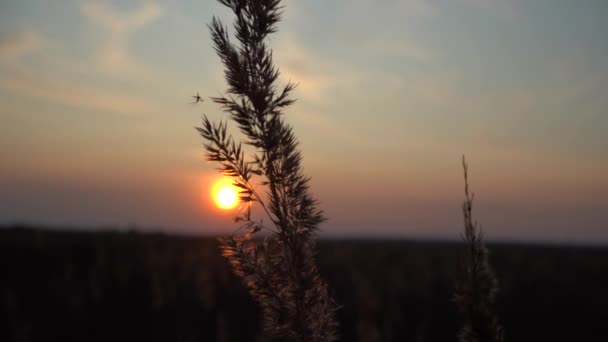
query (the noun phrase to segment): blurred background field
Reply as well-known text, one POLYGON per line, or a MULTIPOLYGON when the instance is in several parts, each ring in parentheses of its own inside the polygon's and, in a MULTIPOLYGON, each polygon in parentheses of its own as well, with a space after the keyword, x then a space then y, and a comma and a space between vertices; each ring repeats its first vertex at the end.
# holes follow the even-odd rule
MULTIPOLYGON (((239 280, 231 274, 226 262, 220 255, 215 238, 175 236, 161 234, 111 231, 83 232, 40 229, 29 227, 3 227, 0 231, 0 341, 263 341, 257 309, 239 280)), ((318 259, 322 273, 341 308, 338 313, 342 341, 456 341, 460 320, 451 298, 462 245, 454 242, 366 240, 320 240, 318 259)), ((506 329, 507 341, 608 341, 608 332, 605 328, 608 305, 608 247, 505 244, 489 244, 492 263, 500 283, 499 313, 506 329)))

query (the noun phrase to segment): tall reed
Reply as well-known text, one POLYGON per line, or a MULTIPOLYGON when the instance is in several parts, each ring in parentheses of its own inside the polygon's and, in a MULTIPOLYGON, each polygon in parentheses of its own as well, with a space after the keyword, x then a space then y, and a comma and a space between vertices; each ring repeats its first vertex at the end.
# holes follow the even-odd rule
POLYGON ((296 101, 290 97, 295 84, 278 85, 279 71, 273 62, 272 52, 266 43, 267 36, 275 31, 283 9, 279 0, 217 0, 235 14, 234 28, 237 44, 231 41, 227 28, 215 16, 209 27, 215 50, 224 65, 228 89, 225 95, 211 98, 227 113, 245 138, 236 139, 228 133, 226 120, 215 124, 203 115, 202 126, 197 129, 204 139, 207 159, 219 163, 220 172, 234 178, 234 185, 240 188, 240 199, 247 206, 235 219, 244 233, 228 235, 220 239, 220 249, 230 263, 235 274, 242 278, 251 295, 261 305, 265 330, 270 336, 291 341, 334 341, 337 337, 336 306, 328 293, 326 282, 321 278, 315 262, 315 234, 324 218, 309 190, 309 178, 304 174, 301 164, 302 158, 293 129, 283 119, 284 110, 296 101), (268 217, 272 225, 266 227, 262 220, 252 219, 251 205, 259 205, 268 217), (253 238, 263 229, 271 233, 262 240, 253 238), (247 146, 252 150, 250 159, 245 157, 247 146))
POLYGON ((504 332, 496 313, 495 305, 496 295, 498 291, 498 281, 489 263, 488 251, 485 245, 481 228, 477 222, 473 220, 472 213, 474 194, 469 192, 468 173, 468 166, 463 155, 462 162, 464 171, 465 197, 462 208, 464 219, 464 233, 462 237, 466 245, 465 255, 462 260, 460 273, 461 278, 457 284, 454 299, 464 319, 464 323, 459 336, 461 342, 504 342, 504 332))

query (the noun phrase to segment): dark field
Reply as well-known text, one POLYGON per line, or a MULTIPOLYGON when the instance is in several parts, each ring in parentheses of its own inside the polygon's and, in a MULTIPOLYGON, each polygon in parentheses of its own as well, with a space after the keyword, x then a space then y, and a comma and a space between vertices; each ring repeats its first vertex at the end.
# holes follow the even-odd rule
MULTIPOLYGON (((262 341, 256 306, 220 256, 214 239, 176 237, 158 234, 119 233, 113 232, 84 233, 2 228, 0 234, 0 341, 262 341)), ((397 241, 332 241, 320 241, 319 261, 321 270, 341 308, 338 315, 342 341, 456 341, 460 320, 450 298, 462 245, 453 243, 397 241)), ((608 341, 608 248, 598 248, 510 245, 490 245, 491 260, 500 282, 499 313, 506 329, 507 341, 608 341)))

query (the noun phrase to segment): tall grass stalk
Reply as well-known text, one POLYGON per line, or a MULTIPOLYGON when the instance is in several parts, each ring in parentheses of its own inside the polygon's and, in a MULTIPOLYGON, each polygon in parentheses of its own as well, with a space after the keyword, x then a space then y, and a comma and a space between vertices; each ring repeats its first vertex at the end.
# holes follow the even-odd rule
POLYGON ((462 237, 466 245, 466 251, 461 264, 461 278, 456 288, 454 300, 464 319, 464 324, 459 337, 461 342, 504 342, 504 333, 495 311, 495 301, 498 288, 498 281, 489 263, 488 251, 485 245, 481 228, 477 222, 473 220, 472 213, 474 194, 469 192, 468 167, 464 155, 462 161, 464 171, 465 197, 462 208, 464 219, 464 233, 462 237))
POLYGON ((215 16, 209 27, 215 50, 223 63, 228 89, 225 95, 212 98, 238 127, 245 138, 236 139, 228 133, 226 120, 215 124, 203 115, 202 126, 197 129, 204 139, 207 159, 219 163, 219 171, 234 179, 234 185, 240 188, 240 199, 247 207, 235 219, 242 231, 219 239, 222 253, 229 261, 235 274, 242 278, 252 296, 261 305, 265 330, 270 336, 291 341, 336 341, 337 323, 335 317, 336 305, 328 294, 327 285, 319 274, 315 261, 316 247, 314 237, 324 217, 309 189, 309 178, 304 175, 301 164, 302 158, 293 129, 283 120, 284 110, 296 101, 289 96, 296 85, 290 82, 283 86, 278 86, 279 71, 273 62, 272 52, 266 43, 267 36, 276 31, 276 24, 280 21, 282 8, 279 0, 217 0, 232 11, 236 17, 234 24, 236 43, 231 41, 228 29, 215 16), (271 221, 271 226, 264 226, 263 221, 252 219, 251 205, 259 205, 271 221), (264 228, 271 232, 264 240, 253 238, 264 228), (250 158, 245 157, 247 145, 252 150, 250 158))

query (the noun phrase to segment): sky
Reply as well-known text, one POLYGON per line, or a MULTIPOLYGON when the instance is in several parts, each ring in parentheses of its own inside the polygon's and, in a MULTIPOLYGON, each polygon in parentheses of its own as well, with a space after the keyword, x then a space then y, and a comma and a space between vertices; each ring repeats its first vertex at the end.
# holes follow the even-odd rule
MULTIPOLYGON (((284 116, 300 139, 305 173, 311 177, 312 191, 329 219, 322 225, 322 236, 431 238, 458 239, 462 227, 461 204, 464 197, 461 158, 465 153, 470 167, 470 182, 475 195, 474 214, 489 240, 580 242, 608 243, 608 1, 516 0, 318 0, 286 1, 283 19, 270 41, 283 83, 291 80, 300 84, 294 93, 298 100, 284 116)), ((221 95, 226 89, 222 65, 215 53, 206 27, 214 14, 231 24, 231 14, 214 0, 103 1, 85 0, 11 0, 0 3, 0 223, 26 223, 87 228, 126 227, 190 234, 219 234, 233 232, 232 213, 215 207, 209 192, 220 176, 204 157, 203 142, 195 130, 203 113, 217 121, 227 116, 210 100, 195 105, 190 102, 197 91, 204 97, 221 95)))

